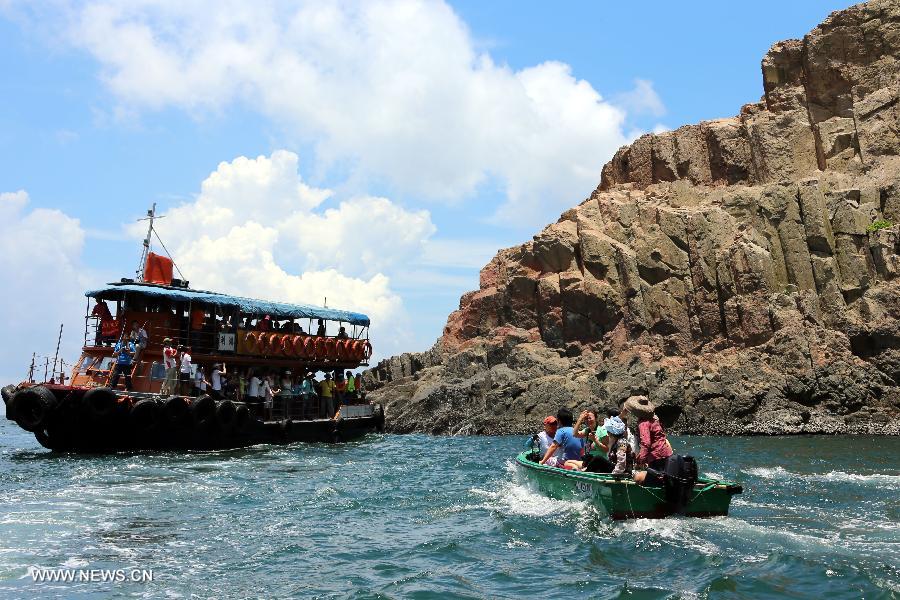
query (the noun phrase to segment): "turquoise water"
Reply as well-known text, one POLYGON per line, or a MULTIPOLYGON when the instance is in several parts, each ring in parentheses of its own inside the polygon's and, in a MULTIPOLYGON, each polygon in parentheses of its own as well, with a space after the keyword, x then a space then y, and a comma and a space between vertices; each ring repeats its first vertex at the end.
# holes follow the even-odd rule
POLYGON ((702 470, 743 482, 746 492, 734 500, 730 517, 612 523, 584 504, 549 500, 520 484, 510 460, 522 445, 522 437, 445 438, 381 435, 339 446, 301 445, 182 455, 53 456, 9 421, 0 421, 0 596, 53 598, 160 597, 272 598, 277 597, 363 598, 769 598, 900 598, 900 438, 674 438, 675 447, 697 455, 702 470), (153 582, 34 583, 29 567, 88 569, 153 569, 153 582))

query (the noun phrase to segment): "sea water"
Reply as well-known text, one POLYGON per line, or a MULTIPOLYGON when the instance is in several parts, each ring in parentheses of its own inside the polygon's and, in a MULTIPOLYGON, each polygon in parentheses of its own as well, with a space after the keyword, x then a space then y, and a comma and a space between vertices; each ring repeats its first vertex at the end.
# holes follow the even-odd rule
POLYGON ((54 455, 38 446, 32 437, 4 419, 0 424, 0 596, 54 598, 160 597, 167 598, 763 598, 900 598, 900 439, 867 437, 674 437, 676 450, 696 456, 702 471, 743 483, 745 493, 734 498, 727 518, 610 521, 588 504, 547 499, 520 481, 511 459, 523 446, 523 437, 449 437, 378 435, 340 445, 263 446, 226 452, 133 454, 102 456, 54 455), (38 570, 72 573, 72 582, 34 581, 38 570), (102 581, 104 571, 122 571, 124 581, 102 581))

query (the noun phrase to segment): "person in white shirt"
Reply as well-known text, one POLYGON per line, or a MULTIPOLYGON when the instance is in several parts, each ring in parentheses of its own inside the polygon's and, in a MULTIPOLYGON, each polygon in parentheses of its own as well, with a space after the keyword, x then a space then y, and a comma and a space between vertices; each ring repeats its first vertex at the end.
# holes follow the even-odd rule
POLYGON ((194 387, 195 395, 199 397, 200 396, 206 394, 208 382, 205 378, 204 368, 198 365, 196 368, 194 375, 194 387))
POLYGON ((251 375, 248 388, 247 395, 248 399, 256 400, 260 395, 260 387, 262 382, 255 370, 251 375))
MULTIPOLYGON (((543 421, 544 430, 537 435, 539 444, 539 456, 543 457, 554 442, 554 438, 557 432, 558 426, 558 421, 556 417, 551 415, 546 417, 543 421)), ((560 466, 564 463, 563 456, 563 449, 560 445, 557 450, 545 464, 549 466, 560 466)))
POLYGON ((255 416, 262 416, 262 399, 261 401, 260 396, 262 385, 262 381, 259 376, 257 371, 252 371, 248 386, 245 402, 250 410, 255 416))
POLYGON ((191 390, 192 384, 192 358, 190 352, 191 351, 190 347, 181 347, 181 352, 179 372, 180 386, 182 395, 187 396, 191 390))
POLYGON ((211 394, 214 399, 219 400, 223 399, 223 376, 227 374, 224 364, 216 363, 213 367, 211 375, 211 394))

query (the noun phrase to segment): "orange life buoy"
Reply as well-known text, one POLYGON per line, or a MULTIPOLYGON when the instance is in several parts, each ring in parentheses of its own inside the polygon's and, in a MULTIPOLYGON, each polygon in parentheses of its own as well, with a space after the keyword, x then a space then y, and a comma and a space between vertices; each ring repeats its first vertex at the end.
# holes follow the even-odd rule
POLYGON ((354 340, 352 350, 352 358, 355 360, 362 360, 364 357, 365 349, 364 340, 354 340))
POLYGON ((367 360, 371 357, 373 349, 371 344, 367 339, 364 346, 365 349, 364 354, 364 358, 367 360))
POLYGON ((246 334, 244 339, 245 347, 245 351, 249 353, 254 353, 259 350, 258 337, 256 333, 251 331, 246 334))
POLYGON ((316 337, 314 344, 314 353, 313 357, 317 359, 324 359, 326 355, 326 338, 322 337, 316 337))
POLYGON ((278 355, 281 351, 281 340, 282 336, 276 333, 268 334, 267 347, 267 353, 271 355, 278 355))
POLYGON ((325 356, 329 359, 333 360, 337 359, 336 346, 337 348, 336 340, 333 338, 327 338, 325 344, 325 356))
POLYGON ((310 358, 313 354, 313 339, 307 335, 301 335, 296 343, 298 347, 297 350, 297 355, 301 358, 310 358))
POLYGON ((305 341, 305 336, 298 335, 293 337, 292 342, 292 351, 293 355, 300 358, 306 358, 305 341))
POLYGON ((281 349, 282 353, 286 356, 291 356, 294 354, 293 349, 293 341, 297 336, 284 335, 281 341, 281 349))
POLYGON ((303 358, 314 358, 316 352, 315 347, 316 343, 316 339, 311 336, 307 336, 303 341, 303 358))

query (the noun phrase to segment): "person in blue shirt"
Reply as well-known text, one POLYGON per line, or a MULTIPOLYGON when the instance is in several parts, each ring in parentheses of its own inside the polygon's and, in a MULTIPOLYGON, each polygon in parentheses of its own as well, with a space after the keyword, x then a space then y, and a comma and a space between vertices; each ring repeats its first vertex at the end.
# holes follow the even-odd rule
POLYGON ((545 464, 556 451, 559 447, 563 449, 563 460, 580 460, 583 453, 583 440, 575 436, 573 428, 573 416, 570 410, 562 407, 557 414, 557 420, 559 424, 554 440, 540 462, 540 464, 545 464))
POLYGON ((116 389, 120 375, 124 375, 125 387, 127 391, 132 391, 132 384, 131 375, 133 358, 136 352, 136 339, 129 339, 117 342, 114 348, 113 356, 117 357, 116 363, 113 370, 113 374, 109 384, 112 389, 116 389))

